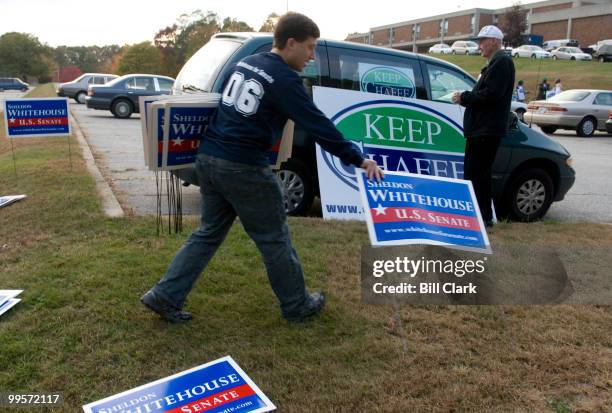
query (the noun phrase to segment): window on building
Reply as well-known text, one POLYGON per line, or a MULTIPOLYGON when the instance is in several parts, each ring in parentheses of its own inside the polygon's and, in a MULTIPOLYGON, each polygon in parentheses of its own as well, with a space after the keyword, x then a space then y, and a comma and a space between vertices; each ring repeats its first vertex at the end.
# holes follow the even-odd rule
POLYGON ((471 28, 474 33, 476 30, 476 17, 477 16, 473 15, 471 17, 471 28))

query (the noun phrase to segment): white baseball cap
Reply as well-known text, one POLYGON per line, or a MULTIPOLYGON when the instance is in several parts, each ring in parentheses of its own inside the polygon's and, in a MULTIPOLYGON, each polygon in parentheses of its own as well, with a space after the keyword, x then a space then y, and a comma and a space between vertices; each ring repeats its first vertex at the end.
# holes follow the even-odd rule
POLYGON ((503 40, 503 34, 501 30, 497 27, 492 25, 487 25, 482 28, 479 33, 477 37, 478 38, 494 38, 496 39, 503 40))

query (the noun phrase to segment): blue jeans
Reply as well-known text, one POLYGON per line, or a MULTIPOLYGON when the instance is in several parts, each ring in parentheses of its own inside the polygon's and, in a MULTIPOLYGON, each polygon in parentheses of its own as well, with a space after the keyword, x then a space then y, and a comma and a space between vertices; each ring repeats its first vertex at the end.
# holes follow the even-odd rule
POLYGON ((237 216, 262 255, 270 283, 279 301, 282 314, 286 315, 298 312, 305 304, 308 297, 300 261, 292 245, 288 228, 282 193, 275 175, 269 168, 233 162, 202 154, 196 159, 196 169, 202 197, 202 211, 200 227, 192 233, 172 261, 165 275, 153 288, 154 292, 179 309, 183 307, 187 296, 193 287, 196 281, 223 241, 237 216))

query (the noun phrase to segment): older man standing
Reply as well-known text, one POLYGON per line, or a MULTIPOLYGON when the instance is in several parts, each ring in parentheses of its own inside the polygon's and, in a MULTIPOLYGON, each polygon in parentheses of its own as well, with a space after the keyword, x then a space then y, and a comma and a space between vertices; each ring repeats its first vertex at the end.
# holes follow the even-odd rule
POLYGON ((508 120, 515 79, 515 70, 512 58, 501 50, 503 35, 500 29, 494 26, 486 26, 481 29, 477 37, 482 56, 489 60, 487 64, 481 71, 481 75, 472 91, 456 92, 453 96, 453 102, 466 107, 464 115, 464 135, 466 139, 466 144, 464 164, 464 178, 472 181, 482 216, 487 226, 492 226, 491 189, 491 169, 502 137, 506 135, 508 126, 508 120))

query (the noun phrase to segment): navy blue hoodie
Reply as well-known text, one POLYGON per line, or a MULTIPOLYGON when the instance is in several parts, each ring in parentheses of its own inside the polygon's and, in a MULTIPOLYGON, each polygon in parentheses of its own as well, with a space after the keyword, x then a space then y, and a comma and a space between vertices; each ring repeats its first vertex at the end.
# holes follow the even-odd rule
POLYGON ((199 152, 235 162, 265 166, 269 164, 267 153, 280 137, 287 119, 291 119, 305 130, 327 151, 339 157, 344 163, 360 166, 364 159, 358 148, 344 138, 329 119, 316 107, 306 91, 298 74, 277 54, 268 52, 246 57, 236 65, 234 72, 227 81, 218 109, 213 116, 200 146, 199 152))

